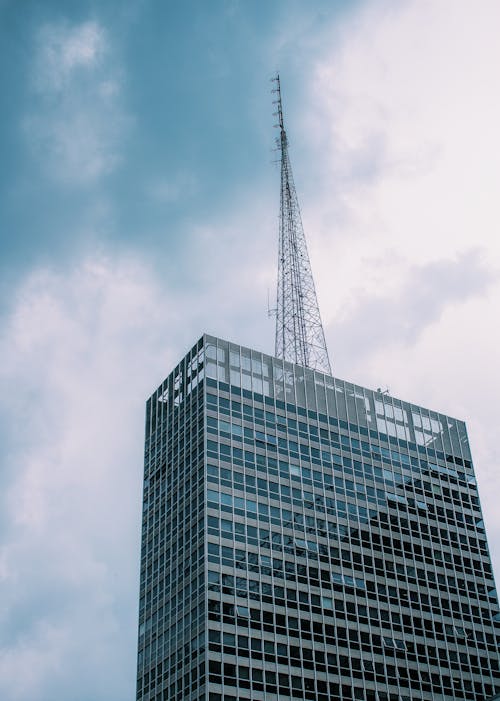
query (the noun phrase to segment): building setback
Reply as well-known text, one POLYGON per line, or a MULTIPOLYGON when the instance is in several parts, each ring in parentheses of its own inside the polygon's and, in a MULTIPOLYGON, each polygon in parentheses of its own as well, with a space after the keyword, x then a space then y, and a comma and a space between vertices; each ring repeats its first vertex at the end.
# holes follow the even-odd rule
POLYGON ((337 700, 401 701, 466 699, 482 701, 499 692, 499 608, 466 430, 464 422, 205 334, 147 401, 140 596, 137 701, 337 700))

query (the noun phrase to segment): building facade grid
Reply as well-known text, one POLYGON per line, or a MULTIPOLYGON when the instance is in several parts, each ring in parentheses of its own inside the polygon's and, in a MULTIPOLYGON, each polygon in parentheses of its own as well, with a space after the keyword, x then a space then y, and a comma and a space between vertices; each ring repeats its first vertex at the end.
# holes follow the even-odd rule
POLYGON ((499 690, 498 628, 500 615, 465 424, 443 415, 210 336, 203 336, 147 402, 137 700, 184 699, 214 701, 299 699, 392 701, 462 699, 482 701, 499 690))

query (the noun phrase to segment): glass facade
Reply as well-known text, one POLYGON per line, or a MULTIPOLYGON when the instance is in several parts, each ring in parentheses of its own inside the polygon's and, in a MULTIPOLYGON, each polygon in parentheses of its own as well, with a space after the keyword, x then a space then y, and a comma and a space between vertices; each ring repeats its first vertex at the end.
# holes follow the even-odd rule
POLYGON ((461 421, 210 336, 203 336, 147 402, 141 571, 137 701, 192 700, 214 701, 304 699, 331 701, 358 699, 389 701, 467 699, 482 701, 500 691, 499 662, 500 613, 465 426, 461 421))

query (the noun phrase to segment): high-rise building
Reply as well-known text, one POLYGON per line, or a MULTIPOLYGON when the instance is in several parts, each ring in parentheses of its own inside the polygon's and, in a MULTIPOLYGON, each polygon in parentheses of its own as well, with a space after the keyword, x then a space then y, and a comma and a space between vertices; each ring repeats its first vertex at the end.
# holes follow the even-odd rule
POLYGON ((500 691, 499 650, 500 613, 465 426, 463 422, 389 396, 333 378, 292 173, 283 116, 279 75, 275 87, 281 161, 281 181, 275 357, 204 335, 147 402, 141 573, 137 701, 285 701, 298 698, 314 701, 447 701, 455 698, 482 701, 500 691))
POLYGON ((204 335, 147 401, 137 701, 346 700, 408 701, 466 699, 481 701, 499 692, 499 608, 465 425, 462 421, 338 379, 323 373, 204 335))

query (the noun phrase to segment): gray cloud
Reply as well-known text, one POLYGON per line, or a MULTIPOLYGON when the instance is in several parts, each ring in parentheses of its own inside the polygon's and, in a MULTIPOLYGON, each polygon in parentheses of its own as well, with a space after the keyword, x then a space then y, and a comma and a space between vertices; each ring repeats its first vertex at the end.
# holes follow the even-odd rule
POLYGON ((69 698, 79 701, 132 698, 134 686, 143 418, 145 398, 168 366, 169 344, 166 332, 172 312, 146 268, 122 259, 113 263, 93 260, 64 275, 49 271, 34 273, 23 283, 9 317, 5 320, 0 348, 0 410, 9 439, 1 477, 2 544, 0 548, 0 580, 3 588, 0 615, 0 697, 15 700, 69 698))
POLYGON ((386 347, 414 344, 421 334, 431 325, 437 322, 445 309, 450 305, 460 304, 473 297, 484 294, 500 275, 483 262, 481 251, 474 249, 467 251, 450 260, 439 260, 421 265, 409 266, 400 285, 389 294, 379 296, 372 291, 368 292, 360 291, 339 322, 333 324, 338 354, 358 359, 375 353, 386 347))
POLYGON ((47 24, 40 29, 37 36, 33 69, 33 89, 32 104, 22 123, 24 133, 43 169, 60 182, 82 185, 90 183, 114 170, 120 162, 122 141, 131 121, 124 109, 121 96, 121 73, 116 64, 107 33, 97 22, 85 22, 74 26, 66 23, 47 24))

